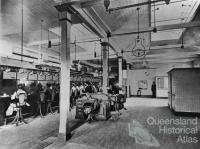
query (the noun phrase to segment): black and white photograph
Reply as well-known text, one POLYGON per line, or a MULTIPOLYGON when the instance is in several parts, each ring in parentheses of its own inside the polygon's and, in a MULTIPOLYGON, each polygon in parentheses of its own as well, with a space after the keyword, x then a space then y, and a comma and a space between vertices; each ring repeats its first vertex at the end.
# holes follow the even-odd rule
POLYGON ((0 0, 0 149, 200 149, 200 0, 0 0))

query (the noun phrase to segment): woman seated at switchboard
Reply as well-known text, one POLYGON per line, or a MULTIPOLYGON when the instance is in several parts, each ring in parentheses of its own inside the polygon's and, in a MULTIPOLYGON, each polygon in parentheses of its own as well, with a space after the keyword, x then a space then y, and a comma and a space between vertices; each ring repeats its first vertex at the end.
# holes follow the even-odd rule
POLYGON ((22 104, 21 102, 21 106, 25 105, 29 106, 29 104, 25 101, 27 99, 27 94, 25 90, 24 89, 22 84, 18 84, 17 89, 16 93, 15 91, 14 93, 11 97, 11 100, 18 100, 20 95, 24 94, 23 95, 25 96, 25 100, 23 102, 22 104))
POLYGON ((6 112, 6 114, 7 116, 12 115, 14 110, 16 111, 17 110, 16 107, 18 106, 22 107, 23 106, 30 106, 26 101, 27 97, 27 93, 24 91, 23 86, 22 84, 18 84, 17 87, 17 91, 15 91, 11 97, 12 102, 8 108, 6 112))
POLYGON ((125 109, 126 110, 126 108, 124 106, 125 101, 126 103, 126 97, 124 91, 123 92, 122 88, 119 88, 119 93, 117 97, 117 101, 119 105, 119 109, 125 109))

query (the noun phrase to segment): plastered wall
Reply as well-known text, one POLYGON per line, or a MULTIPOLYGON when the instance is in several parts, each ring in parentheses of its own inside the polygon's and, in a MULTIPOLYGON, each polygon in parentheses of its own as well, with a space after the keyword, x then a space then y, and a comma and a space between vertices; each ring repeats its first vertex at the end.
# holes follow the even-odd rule
MULTIPOLYGON (((191 64, 192 63, 186 63, 182 64, 178 63, 180 64, 172 64, 166 65, 162 67, 155 69, 143 69, 129 70, 128 73, 128 79, 130 83, 130 94, 133 95, 137 95, 138 85, 138 81, 143 80, 147 80, 148 86, 149 87, 145 90, 142 90, 142 95, 152 95, 151 86, 153 81, 155 81, 156 76, 168 76, 167 72, 174 68, 188 68, 192 67, 191 64)), ((165 91, 164 93, 166 97, 168 91, 165 91)))

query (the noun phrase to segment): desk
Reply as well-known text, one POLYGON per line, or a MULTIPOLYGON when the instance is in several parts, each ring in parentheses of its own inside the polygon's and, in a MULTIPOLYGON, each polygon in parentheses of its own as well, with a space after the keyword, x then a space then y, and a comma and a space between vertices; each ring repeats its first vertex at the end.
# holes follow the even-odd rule
POLYGON ((3 125, 4 123, 5 118, 6 114, 6 111, 10 104, 11 98, 10 96, 4 97, 5 96, 0 96, 0 125, 3 125))

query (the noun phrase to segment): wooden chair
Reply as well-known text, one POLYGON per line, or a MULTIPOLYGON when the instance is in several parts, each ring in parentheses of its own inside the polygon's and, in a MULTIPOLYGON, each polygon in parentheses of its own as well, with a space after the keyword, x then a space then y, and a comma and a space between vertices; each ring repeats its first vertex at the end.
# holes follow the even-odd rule
POLYGON ((16 114, 14 120, 10 123, 13 124, 15 123, 16 125, 17 127, 19 122, 24 122, 26 125, 27 123, 24 119, 22 113, 22 106, 23 106, 27 103, 25 102, 26 96, 26 94, 24 93, 22 93, 18 95, 18 100, 17 98, 15 103, 16 105, 15 110, 16 108, 16 114))

